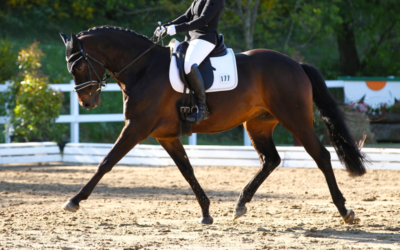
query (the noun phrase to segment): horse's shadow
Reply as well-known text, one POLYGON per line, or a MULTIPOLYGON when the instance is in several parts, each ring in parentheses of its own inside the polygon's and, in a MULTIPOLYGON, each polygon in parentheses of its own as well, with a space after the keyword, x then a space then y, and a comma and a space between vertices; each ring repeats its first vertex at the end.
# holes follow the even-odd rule
MULTIPOLYGON (((144 186, 121 186, 117 187, 106 184, 100 183, 96 188, 93 195, 97 196, 96 198, 102 197, 113 198, 124 198, 128 197, 133 199, 150 198, 153 200, 168 200, 180 198, 181 199, 194 200, 196 199, 190 187, 177 187, 173 184, 172 187, 144 186)), ((14 193, 17 195, 21 192, 24 192, 34 196, 64 196, 78 191, 81 187, 81 183, 74 184, 58 183, 24 183, 9 180, 0 182, 0 192, 6 192, 10 195, 14 193)), ((212 202, 213 201, 235 201, 241 192, 236 191, 214 190, 206 189, 205 191, 212 202)), ((257 198, 268 199, 297 199, 295 197, 285 195, 273 194, 261 194, 257 195, 257 198)))
POLYGON ((364 227, 384 228, 385 231, 378 232, 369 232, 356 227, 349 226, 344 230, 339 230, 330 228, 326 228, 321 230, 315 229, 310 229, 300 230, 295 227, 296 231, 286 229, 285 231, 281 231, 278 233, 289 234, 293 234, 296 236, 303 236, 307 237, 311 240, 319 241, 324 239, 337 240, 343 240, 363 243, 374 243, 391 244, 400 242, 400 235, 394 231, 400 231, 400 227, 396 228, 391 228, 385 225, 381 224, 375 224, 373 225, 365 225, 364 227), (393 233, 384 232, 387 230, 393 231, 393 233))
MULTIPOLYGON (((11 171, 28 173, 32 172, 36 174, 48 174, 61 173, 66 174, 70 173, 74 175, 73 179, 69 179, 65 176, 56 183, 52 183, 46 182, 45 176, 38 184, 37 175, 34 182, 24 183, 19 180, 25 180, 31 178, 28 176, 16 176, 11 180, 5 180, 0 183, 0 191, 7 191, 8 193, 27 192, 31 195, 40 196, 60 196, 71 195, 69 192, 73 193, 79 191, 86 179, 79 178, 79 174, 92 174, 94 171, 91 165, 83 165, 79 170, 63 165, 48 166, 38 165, 23 165, 21 166, 3 166, 0 171, 11 171)), ((187 199, 195 199, 194 194, 189 185, 177 187, 176 185, 171 184, 170 187, 145 185, 145 186, 130 185, 118 186, 99 182, 92 195, 102 196, 117 197, 142 198, 151 196, 152 200, 169 200, 172 196, 175 199, 182 195, 187 199)), ((241 192, 237 191, 205 189, 206 193, 211 200, 235 201, 241 192)), ((271 198, 275 199, 297 199, 296 196, 289 194, 258 193, 255 197, 265 199, 271 198)), ((237 189, 237 187, 232 187, 232 189, 237 189)))

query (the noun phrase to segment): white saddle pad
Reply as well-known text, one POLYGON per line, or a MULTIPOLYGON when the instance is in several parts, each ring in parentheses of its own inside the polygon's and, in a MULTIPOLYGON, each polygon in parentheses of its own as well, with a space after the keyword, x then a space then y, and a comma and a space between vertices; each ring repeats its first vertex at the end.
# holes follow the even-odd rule
MULTIPOLYGON (((213 71, 214 77, 214 81, 212 86, 205 92, 210 92, 227 91, 236 88, 238 81, 236 60, 235 55, 232 49, 227 49, 228 52, 227 55, 219 57, 214 57, 210 58, 211 65, 217 70, 213 71)), ((170 65, 169 78, 173 89, 179 93, 183 93, 184 88, 184 84, 181 80, 179 75, 179 71, 176 62, 176 57, 172 56, 170 65)), ((170 42, 169 46, 175 54, 178 46, 179 46, 180 42, 174 39, 170 42)))

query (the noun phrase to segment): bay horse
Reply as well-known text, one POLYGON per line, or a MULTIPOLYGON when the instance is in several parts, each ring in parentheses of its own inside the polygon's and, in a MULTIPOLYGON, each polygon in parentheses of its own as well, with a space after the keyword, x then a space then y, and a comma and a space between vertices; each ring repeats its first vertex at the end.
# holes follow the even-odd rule
MULTIPOLYGON (((238 218, 247 212, 246 203, 250 202, 256 191, 281 161, 272 137, 275 126, 280 123, 298 139, 323 173, 325 177, 334 203, 345 223, 352 223, 356 214, 350 209, 346 209, 345 200, 337 185, 330 161, 330 154, 320 141, 313 128, 313 101, 319 111, 328 130, 330 140, 343 164, 351 176, 362 176, 365 172, 366 159, 349 133, 338 105, 329 92, 322 75, 315 67, 305 63, 299 63, 289 57, 275 51, 264 49, 256 49, 245 52, 236 54, 239 82, 237 87, 230 91, 207 93, 207 104, 211 113, 210 118, 193 127, 193 133, 216 133, 228 130, 243 124, 259 157, 261 166, 259 170, 241 192, 236 204, 234 218, 238 218)), ((85 186, 62 207, 69 211, 77 211, 81 201, 87 199, 103 176, 108 172, 136 145, 150 136, 155 138, 169 154, 192 189, 201 208, 202 216, 198 222, 205 224, 213 224, 213 219, 209 213, 210 201, 195 177, 194 172, 180 139, 176 137, 178 130, 178 116, 176 104, 183 94, 174 91, 169 80, 170 50, 166 47, 156 46, 148 38, 133 31, 116 27, 104 26, 90 29, 68 38, 65 34, 61 34, 65 44, 69 70, 73 75, 81 107, 93 109, 100 104, 101 77, 107 70, 112 74, 123 93, 123 98, 125 125, 113 147, 98 166, 97 170, 85 186), (139 57, 144 51, 149 52, 139 57), (95 75, 99 80, 92 80, 95 75)))

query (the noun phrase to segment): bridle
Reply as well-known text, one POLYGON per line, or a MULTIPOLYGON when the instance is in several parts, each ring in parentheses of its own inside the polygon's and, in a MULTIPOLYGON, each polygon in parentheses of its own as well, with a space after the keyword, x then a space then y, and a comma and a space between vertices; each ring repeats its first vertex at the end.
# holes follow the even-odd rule
POLYGON ((82 59, 84 59, 88 62, 89 68, 88 66, 90 81, 79 84, 74 87, 74 92, 81 93, 89 95, 99 95, 101 89, 107 85, 109 81, 116 78, 124 71, 152 49, 159 43, 169 35, 162 36, 162 33, 155 42, 155 35, 149 39, 155 43, 151 47, 141 54, 121 70, 115 73, 107 74, 102 78, 98 75, 91 62, 90 59, 96 62, 105 68, 106 67, 103 63, 91 56, 86 52, 84 51, 80 41, 78 39, 79 51, 73 54, 66 58, 67 63, 71 62, 73 57, 78 56, 76 55, 82 54, 79 58, 72 62, 71 66, 68 70, 70 74, 73 74, 73 68, 76 63, 82 59), (89 92, 81 90, 92 85, 98 86, 94 92, 89 92), (98 80, 92 80, 92 70, 98 80))
POLYGON ((79 51, 66 58, 67 63, 70 63, 71 59, 76 56, 80 54, 82 55, 79 58, 72 62, 71 69, 69 69, 69 73, 73 75, 73 69, 75 64, 82 59, 85 59, 88 63, 89 67, 88 67, 90 79, 90 81, 85 82, 75 86, 74 89, 75 92, 80 93, 91 95, 94 94, 98 94, 102 87, 106 86, 106 85, 111 78, 111 75, 109 78, 108 73, 102 80, 100 77, 97 73, 92 64, 90 60, 91 59, 104 67, 105 67, 105 65, 96 59, 91 56, 83 50, 82 46, 79 40, 78 39, 79 51), (95 92, 89 92, 83 91, 81 90, 85 88, 93 85, 97 85, 97 88, 95 92), (98 80, 99 81, 94 81, 92 78, 92 74, 91 71, 93 71, 98 80))

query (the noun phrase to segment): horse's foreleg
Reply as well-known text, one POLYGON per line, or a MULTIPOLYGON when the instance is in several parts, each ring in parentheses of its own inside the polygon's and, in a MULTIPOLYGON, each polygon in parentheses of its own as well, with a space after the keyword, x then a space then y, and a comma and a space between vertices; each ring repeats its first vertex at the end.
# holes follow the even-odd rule
POLYGON ((130 123, 127 123, 123 129, 119 137, 111 150, 99 165, 97 170, 89 181, 75 196, 62 206, 63 209, 74 212, 78 210, 80 201, 87 199, 103 176, 108 172, 132 149, 137 143, 143 139, 143 135, 137 131, 136 127, 130 123))
POLYGON ((213 219, 209 213, 209 209, 210 201, 195 177, 193 169, 186 154, 184 147, 179 139, 167 140, 162 140, 158 139, 158 141, 162 146, 168 153, 174 161, 180 171, 191 187, 199 203, 202 210, 202 217, 198 222, 205 224, 213 224, 213 219))
POLYGON ((273 130, 277 123, 278 122, 266 122, 260 119, 256 118, 249 121, 244 124, 247 131, 250 137, 255 148, 259 155, 261 166, 259 170, 249 183, 246 186, 240 194, 236 205, 234 219, 239 218, 247 212, 246 203, 250 202, 257 190, 274 169, 280 164, 280 158, 272 139, 272 134, 273 130))

